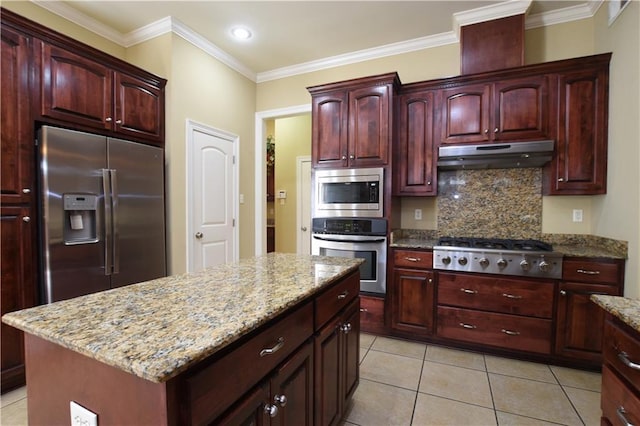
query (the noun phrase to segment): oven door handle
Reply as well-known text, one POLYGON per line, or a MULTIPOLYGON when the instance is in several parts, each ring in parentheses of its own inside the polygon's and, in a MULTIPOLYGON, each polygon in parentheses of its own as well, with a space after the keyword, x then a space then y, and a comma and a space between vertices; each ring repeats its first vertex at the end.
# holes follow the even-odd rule
POLYGON ((386 237, 377 237, 352 235, 347 235, 343 236, 339 235, 332 235, 328 237, 317 235, 313 235, 313 238, 318 240, 332 242, 353 242, 357 243, 362 242, 373 242, 377 243, 386 241, 386 237))

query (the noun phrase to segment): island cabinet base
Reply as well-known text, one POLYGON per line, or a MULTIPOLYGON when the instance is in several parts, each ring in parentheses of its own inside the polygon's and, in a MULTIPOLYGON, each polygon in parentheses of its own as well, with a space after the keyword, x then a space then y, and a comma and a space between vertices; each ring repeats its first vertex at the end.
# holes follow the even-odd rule
POLYGON ((70 401, 74 401, 86 408, 99 414, 99 425, 149 424, 160 425, 169 424, 168 418, 173 416, 166 396, 176 393, 166 392, 171 383, 155 383, 127 373, 121 370, 32 335, 25 333, 25 354, 29 425, 71 424, 70 411, 70 401))
POLYGON ((74 402, 97 414, 99 425, 163 425, 252 424, 331 425, 339 423, 359 382, 359 357, 358 346, 360 325, 359 274, 357 270, 312 296, 287 309, 263 325, 164 382, 153 382, 25 332, 27 389, 29 425, 71 424, 70 401, 74 402), (318 350, 327 341, 335 343, 332 350, 318 350), (331 412, 326 417, 317 414, 331 412))

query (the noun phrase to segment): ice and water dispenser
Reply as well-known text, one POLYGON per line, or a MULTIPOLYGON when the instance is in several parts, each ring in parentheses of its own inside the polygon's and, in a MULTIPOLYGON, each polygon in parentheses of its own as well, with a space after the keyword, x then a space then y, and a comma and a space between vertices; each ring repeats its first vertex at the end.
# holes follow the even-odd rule
POLYGON ((96 227, 98 196, 94 194, 63 194, 64 214, 64 226, 63 230, 64 244, 69 245, 93 243, 98 241, 96 227))

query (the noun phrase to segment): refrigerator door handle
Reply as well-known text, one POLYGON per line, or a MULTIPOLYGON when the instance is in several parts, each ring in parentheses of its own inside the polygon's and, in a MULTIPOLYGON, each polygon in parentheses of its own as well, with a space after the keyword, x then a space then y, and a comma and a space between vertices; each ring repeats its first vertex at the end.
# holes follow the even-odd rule
POLYGON ((112 269, 112 253, 111 249, 112 245, 112 209, 110 169, 102 169, 103 184, 104 204, 104 247, 105 245, 104 254, 104 259, 105 275, 111 275, 112 269))
POLYGON ((112 240, 113 272, 115 274, 120 273, 119 237, 118 214, 119 196, 117 182, 117 169, 110 169, 111 187, 112 217, 112 231, 113 229, 112 240))

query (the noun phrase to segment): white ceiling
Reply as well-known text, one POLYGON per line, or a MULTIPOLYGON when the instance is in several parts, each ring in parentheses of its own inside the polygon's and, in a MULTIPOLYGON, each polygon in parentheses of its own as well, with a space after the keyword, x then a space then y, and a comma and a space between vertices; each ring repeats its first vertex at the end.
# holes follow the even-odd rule
POLYGON ((517 7, 527 12, 527 28, 585 18, 593 15, 602 0, 562 1, 536 0, 484 1, 459 1, 220 1, 33 1, 37 4, 124 46, 128 46, 169 31, 175 32, 198 45, 256 82, 345 63, 443 44, 455 42, 459 25, 513 15, 517 7), (249 41, 239 42, 230 38, 229 31, 235 24, 249 27, 255 36, 249 41))

